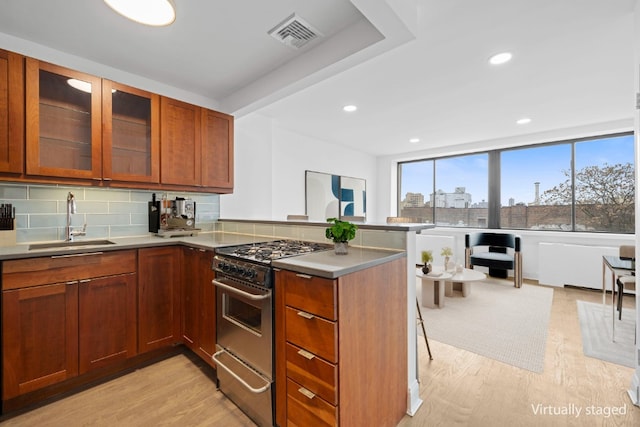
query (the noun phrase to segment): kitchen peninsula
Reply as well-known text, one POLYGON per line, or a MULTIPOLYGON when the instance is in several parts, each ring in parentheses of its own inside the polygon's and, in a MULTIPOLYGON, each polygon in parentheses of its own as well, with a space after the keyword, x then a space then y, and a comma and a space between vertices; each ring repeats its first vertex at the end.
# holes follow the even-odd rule
MULTIPOLYGON (((414 415, 422 403, 419 393, 417 358, 416 289, 415 277, 416 253, 416 234, 425 229, 435 228, 433 224, 421 223, 357 223, 359 229, 354 240, 349 243, 353 246, 364 248, 375 248, 396 251, 403 251, 406 255, 406 268, 402 278, 406 286, 406 316, 407 379, 406 414, 414 415)), ((328 224, 322 222, 296 221, 254 220, 222 219, 219 222, 219 230, 226 232, 280 237, 304 240, 324 241, 324 231, 328 224)))

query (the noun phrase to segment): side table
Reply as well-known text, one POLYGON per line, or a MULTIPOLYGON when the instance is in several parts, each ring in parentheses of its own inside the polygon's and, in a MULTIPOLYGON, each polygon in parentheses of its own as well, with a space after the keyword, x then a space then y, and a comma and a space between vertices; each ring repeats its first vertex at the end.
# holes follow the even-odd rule
POLYGON ((422 286, 422 306, 433 308, 440 308, 444 307, 445 299, 445 282, 451 279, 452 275, 450 273, 440 272, 425 274, 420 269, 416 269, 416 276, 421 278, 422 286))

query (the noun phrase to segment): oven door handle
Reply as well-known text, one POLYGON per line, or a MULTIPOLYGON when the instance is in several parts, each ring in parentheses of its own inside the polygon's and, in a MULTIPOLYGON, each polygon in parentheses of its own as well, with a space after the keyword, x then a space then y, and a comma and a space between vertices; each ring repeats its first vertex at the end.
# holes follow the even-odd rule
POLYGON ((261 393, 265 391, 270 387, 270 383, 268 382, 264 386, 259 388, 255 388, 250 385, 234 372, 230 368, 226 366, 216 357, 224 353, 228 353, 224 350, 220 350, 212 355, 212 358, 216 364, 216 365, 222 367, 226 371, 246 388, 253 393, 257 394, 261 393))
POLYGON ((271 297, 271 292, 269 291, 263 295, 256 295, 246 292, 242 290, 218 281, 216 280, 212 280, 212 283, 216 286, 251 300, 258 301, 267 299, 271 297))

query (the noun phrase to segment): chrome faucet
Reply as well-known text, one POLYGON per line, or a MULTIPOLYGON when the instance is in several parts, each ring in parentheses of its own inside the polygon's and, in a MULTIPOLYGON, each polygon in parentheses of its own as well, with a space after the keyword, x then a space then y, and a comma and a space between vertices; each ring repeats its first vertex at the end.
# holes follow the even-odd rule
POLYGON ((71 218, 73 213, 74 215, 77 211, 77 207, 75 199, 73 193, 69 192, 67 198, 67 204, 66 227, 66 241, 72 241, 75 235, 81 236, 86 235, 86 221, 81 231, 73 231, 71 224, 71 218))

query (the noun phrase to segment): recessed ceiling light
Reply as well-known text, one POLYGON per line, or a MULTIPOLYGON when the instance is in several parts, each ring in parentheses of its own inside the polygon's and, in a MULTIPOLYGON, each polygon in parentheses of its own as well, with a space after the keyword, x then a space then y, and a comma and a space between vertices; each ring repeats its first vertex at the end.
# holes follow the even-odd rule
POLYGON ((489 63, 492 65, 500 65, 505 63, 511 60, 513 55, 509 52, 503 52, 494 55, 489 58, 489 63))
POLYGON ((527 124, 531 122, 531 120, 532 119, 524 117, 526 118, 517 119, 516 123, 520 125, 525 124, 527 124))
POLYGON ((410 144, 411 143, 415 143, 413 144, 420 142, 420 139, 418 138, 413 138, 409 139, 410 144))
POLYGON ((347 105, 343 107, 343 110, 346 112, 353 112, 357 110, 357 106, 353 105, 347 105))
POLYGON ((116 12, 129 19, 142 24, 152 26, 164 26, 169 25, 174 22, 176 17, 175 8, 172 0, 104 0, 104 2, 116 12))

